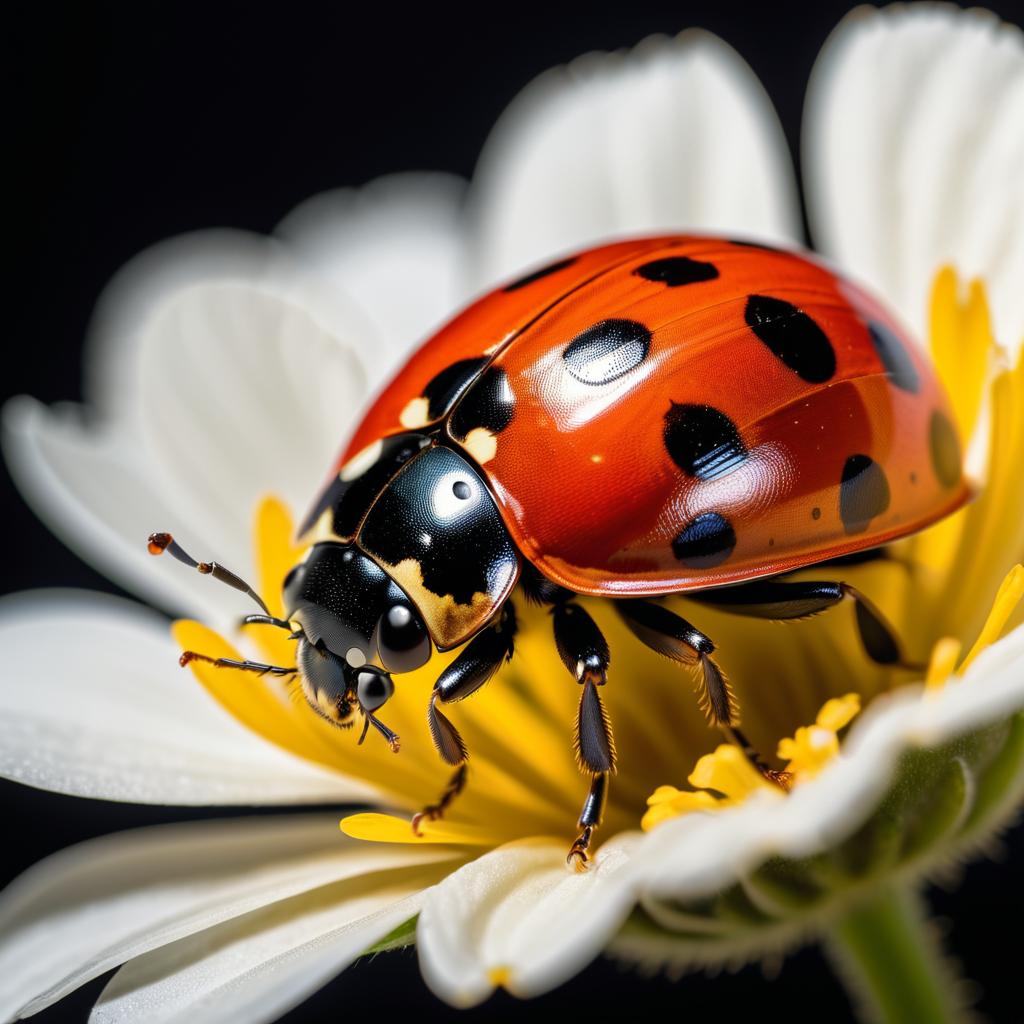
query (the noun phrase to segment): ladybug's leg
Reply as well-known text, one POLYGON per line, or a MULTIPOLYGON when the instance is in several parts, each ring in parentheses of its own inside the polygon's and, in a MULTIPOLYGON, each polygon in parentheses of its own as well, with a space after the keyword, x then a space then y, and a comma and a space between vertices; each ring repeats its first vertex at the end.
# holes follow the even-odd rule
POLYGON ((466 781, 468 753, 463 740, 455 726, 439 709, 438 703, 451 703, 464 699, 477 691, 493 676, 503 662, 512 658, 517 619, 511 602, 507 601, 493 626, 489 626, 471 640, 440 676, 434 686, 428 708, 428 723, 434 744, 442 760, 456 769, 437 802, 426 807, 412 818, 412 828, 418 835, 419 825, 423 819, 434 820, 439 819, 464 787, 466 781))
POLYGON ((299 671, 297 667, 287 667, 277 666, 246 660, 240 660, 220 657, 216 658, 191 651, 184 651, 179 658, 179 663, 183 668, 193 661, 201 661, 219 667, 223 667, 252 672, 260 676, 268 674, 279 676, 297 675, 299 671))
POLYGON ((788 620, 806 618, 827 610, 845 599, 853 600, 858 629, 863 647, 870 658, 878 664, 918 669, 922 667, 904 661, 897 636, 882 614, 867 597, 846 583, 830 581, 791 581, 763 580, 701 592, 693 595, 694 599, 745 616, 776 620, 788 620))
POLYGON ((726 677, 712 656, 715 649, 714 643, 685 619, 659 604, 644 600, 625 600, 616 602, 617 610, 635 636, 646 646, 672 660, 693 667, 699 667, 701 683, 701 706, 713 723, 725 729, 733 729, 739 722, 739 709, 726 677))
POLYGON ((674 661, 692 667, 699 667, 701 691, 700 705, 712 723, 718 726, 729 740, 740 748, 748 759, 766 778, 785 788, 788 782, 788 775, 770 768, 739 728, 739 708, 726 677, 712 656, 715 649, 714 643, 685 619, 662 606, 646 600, 625 600, 616 602, 616 608, 632 632, 645 646, 674 661))
POLYGON ((582 688, 578 712, 575 745, 580 766, 592 775, 591 786, 578 822, 581 831, 573 843, 567 858, 579 870, 585 870, 588 859, 587 853, 593 832, 600 823, 606 801, 609 775, 615 770, 615 750, 610 721, 597 688, 605 684, 610 657, 607 642, 594 621, 583 607, 563 598, 552 609, 556 645, 562 661, 582 688))

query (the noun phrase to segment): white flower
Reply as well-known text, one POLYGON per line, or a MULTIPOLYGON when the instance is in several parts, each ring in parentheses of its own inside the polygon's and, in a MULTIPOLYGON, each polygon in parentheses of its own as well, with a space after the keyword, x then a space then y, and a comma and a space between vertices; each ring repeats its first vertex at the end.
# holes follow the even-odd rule
MULTIPOLYGON (((680 965, 725 959, 791 940, 876 880, 854 869, 797 907, 791 865, 828 869, 882 842, 873 830, 894 782, 923 762, 940 776, 907 804, 890 866, 909 875, 975 843, 1009 815, 1024 784, 1024 630, 1014 609, 1015 576, 983 630, 1000 579, 1024 554, 1024 481, 1010 469, 1024 457, 1024 371, 990 342, 981 292, 961 303, 948 264, 985 282, 996 336, 1011 347, 1024 332, 1024 49, 1020 34, 983 13, 931 6, 851 15, 828 41, 809 88, 804 145, 808 206, 819 249, 884 295, 937 351, 962 429, 992 416, 989 491, 959 516, 904 545, 926 579, 919 586, 876 576, 887 610, 917 649, 936 647, 931 681, 941 684, 980 634, 979 651, 957 681, 880 696, 892 677, 856 667, 861 696, 872 699, 835 761, 784 799, 769 791, 712 814, 688 814, 638 832, 646 796, 713 745, 679 680, 650 659, 650 700, 627 703, 608 686, 623 762, 593 871, 568 875, 564 847, 585 785, 571 767, 572 687, 545 688, 543 709, 524 702, 499 678, 464 706, 477 780, 452 816, 415 843, 404 822, 374 814, 348 820, 343 837, 332 814, 193 823, 123 834, 70 849, 29 870, 0 899, 0 1014, 27 1016, 119 963, 93 1014, 97 1020, 272 1020, 368 949, 414 918, 422 972, 436 993, 460 1006, 481 1000, 499 984, 522 996, 549 990, 614 942, 622 954, 680 965), (488 726, 516 715, 532 741, 525 765, 488 726), (988 382, 989 358, 1017 366, 988 382), (670 734, 655 704, 674 700, 670 734)), ((111 286, 96 317, 87 382, 90 416, 20 398, 5 409, 5 452, 24 493, 61 538, 118 582, 160 608, 229 630, 240 609, 232 591, 149 560, 142 540, 163 525, 248 578, 280 578, 288 522, 279 504, 303 510, 366 402, 405 354, 474 292, 558 252, 607 236, 686 227, 791 244, 800 237, 792 171, 770 102, 736 53, 707 33, 687 33, 615 55, 591 55, 530 85, 496 127, 469 191, 449 176, 402 176, 308 201, 269 239, 228 232, 177 240, 139 258, 111 286), (255 554, 247 517, 260 507, 255 554)), ((445 776, 407 702, 399 758, 369 743, 357 752, 305 709, 287 703, 274 683, 201 672, 207 691, 176 667, 177 646, 160 616, 125 601, 81 593, 39 593, 5 600, 0 623, 6 670, 0 697, 0 771, 30 785, 84 796, 185 805, 375 802, 409 811, 434 795, 445 776)), ((813 720, 823 697, 846 692, 847 622, 809 633, 786 629, 735 655, 734 679, 756 665, 780 698, 747 703, 748 718, 774 740, 813 720), (808 686, 833 674, 836 693, 808 686)), ((523 656, 534 666, 551 656, 527 623, 523 656)))

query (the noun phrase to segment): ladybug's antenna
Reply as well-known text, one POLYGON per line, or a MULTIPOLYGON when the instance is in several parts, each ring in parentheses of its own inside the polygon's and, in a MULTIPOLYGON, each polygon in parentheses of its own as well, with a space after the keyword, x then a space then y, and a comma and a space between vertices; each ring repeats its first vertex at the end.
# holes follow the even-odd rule
POLYGON ((257 603, 269 618, 270 613, 265 603, 246 581, 217 562, 199 562, 192 558, 174 539, 170 533, 158 532, 150 535, 148 539, 148 550, 151 555, 162 555, 165 551, 179 561, 203 574, 211 575, 216 579, 249 596, 257 603))

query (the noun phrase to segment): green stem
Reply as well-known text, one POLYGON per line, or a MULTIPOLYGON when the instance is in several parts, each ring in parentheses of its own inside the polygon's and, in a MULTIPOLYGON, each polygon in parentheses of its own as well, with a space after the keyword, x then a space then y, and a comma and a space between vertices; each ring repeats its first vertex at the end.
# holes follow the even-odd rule
POLYGON ((951 1024, 965 1019, 962 995, 958 993, 959 983, 951 965, 943 957, 933 928, 927 920, 923 902, 917 893, 895 883, 873 889, 866 899, 854 904, 833 923, 826 944, 864 1021, 886 1024, 951 1024))

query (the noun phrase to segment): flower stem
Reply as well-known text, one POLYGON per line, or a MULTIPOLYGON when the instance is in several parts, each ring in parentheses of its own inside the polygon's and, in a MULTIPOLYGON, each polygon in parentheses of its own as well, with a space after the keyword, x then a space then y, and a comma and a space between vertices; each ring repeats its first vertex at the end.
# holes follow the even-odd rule
POLYGON ((887 1024, 949 1024, 966 1019, 959 981, 950 963, 943 957, 933 928, 927 920, 923 901, 918 894, 896 883, 875 888, 867 898, 854 904, 834 922, 825 941, 863 1021, 887 1024))

